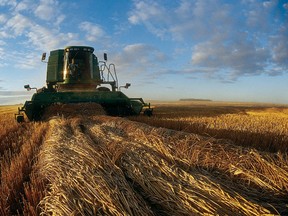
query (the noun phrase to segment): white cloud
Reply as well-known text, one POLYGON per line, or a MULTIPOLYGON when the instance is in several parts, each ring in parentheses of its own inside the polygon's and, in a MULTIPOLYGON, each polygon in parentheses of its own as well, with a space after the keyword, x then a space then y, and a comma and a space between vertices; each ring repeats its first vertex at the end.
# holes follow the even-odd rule
POLYGON ((48 50, 56 48, 60 44, 65 40, 65 34, 57 32, 57 29, 52 29, 48 27, 45 27, 36 23, 29 18, 18 13, 10 19, 6 23, 3 28, 3 31, 0 31, 0 36, 5 37, 11 37, 15 38, 23 36, 27 38, 27 40, 22 42, 22 44, 25 44, 27 48, 44 51, 44 50, 48 50))
POLYGON ((11 30, 12 30, 13 34, 10 36, 15 37, 22 35, 26 29, 31 27, 32 25, 33 27, 32 21, 28 18, 18 13, 17 14, 12 17, 12 18, 8 20, 5 26, 6 29, 11 30))
POLYGON ((129 17, 128 19, 130 23, 135 25, 143 23, 150 32, 161 38, 164 38, 166 33, 167 33, 167 27, 165 24, 170 22, 168 20, 172 19, 172 17, 170 17, 168 12, 159 4, 155 1, 154 1, 148 0, 150 1, 135 1, 135 9, 131 12, 129 13, 129 17))
POLYGON ((55 32, 52 30, 39 25, 33 25, 27 34, 28 39, 30 44, 35 47, 42 50, 47 50, 52 49, 57 47, 61 41, 61 40, 58 36, 57 32, 55 32))
POLYGON ((17 5, 17 1, 15 0, 0 0, 0 6, 8 6, 6 5, 11 6, 16 6, 17 5))
POLYGON ((163 19, 164 14, 161 8, 162 8, 161 6, 154 1, 140 1, 135 3, 135 9, 130 15, 128 19, 133 24, 137 24, 141 22, 145 22, 149 20, 152 16, 154 18, 152 19, 158 18, 163 19))
MULTIPOLYGON (((0 46, 2 46, 6 44, 6 42, 2 40, 0 40, 0 46)), ((1 48, 0 47, 0 49, 1 49, 1 48)))
POLYGON ((167 56, 156 48, 150 45, 139 43, 135 44, 130 44, 125 46, 122 51, 118 53, 110 58, 114 60, 115 65, 117 65, 117 71, 119 71, 125 76, 130 76, 142 74, 142 75, 148 73, 148 74, 153 73, 155 67, 158 67, 158 64, 167 60, 167 56))
POLYGON ((174 39, 176 47, 184 44, 192 48, 191 61, 191 66, 185 71, 193 73, 196 71, 200 71, 206 74, 221 77, 224 73, 228 79, 236 79, 241 76, 246 75, 271 74, 271 71, 279 71, 279 67, 287 69, 287 58, 288 52, 287 31, 279 30, 285 26, 285 18, 278 15, 274 17, 272 16, 277 13, 278 2, 276 0, 266 1, 245 1, 233 2, 218 0, 182 0, 177 3, 173 2, 174 7, 167 7, 159 1, 141 0, 136 0, 132 11, 130 12, 128 20, 134 25, 143 25, 154 35, 162 39, 174 39), (269 62, 273 64, 277 70, 268 67, 269 62), (276 34, 272 39, 268 36, 274 33, 276 34))
POLYGON ((1 30, 0 28, 0 38, 7 38, 11 37, 5 30, 1 30))
POLYGON ((65 20, 66 16, 62 14, 58 16, 57 16, 55 24, 58 26, 59 25, 65 20))
MULTIPOLYGON (((0 60, 3 60, 4 58, 5 50, 4 49, 0 47, 0 60)), ((2 61, 0 64, 0 66, 4 66, 6 64, 2 61)), ((0 42, 1 43, 1 40, 0 42)), ((0 44, 1 45, 3 44, 0 44)))
POLYGON ((40 4, 35 5, 35 4, 31 6, 30 10, 33 10, 36 17, 48 23, 53 26, 59 27, 60 24, 64 21, 66 17, 65 13, 62 12, 62 7, 57 0, 40 0, 40 4))
POLYGON ((231 17, 235 16, 235 12, 231 12, 231 7, 227 4, 222 4, 217 0, 209 0, 205 1, 197 0, 193 1, 189 0, 183 0, 178 3, 173 2, 176 5, 170 8, 164 6, 161 1, 155 1, 143 0, 139 1, 135 1, 135 7, 129 14, 128 19, 132 25, 142 24, 153 34, 162 39, 169 39, 171 38, 175 40, 180 41, 195 39, 204 39, 213 32, 218 30, 224 26, 231 25, 231 17))
MULTIPOLYGON (((71 42, 78 41, 78 34, 69 32, 62 33, 58 25, 65 19, 65 16, 60 14, 60 7, 58 5, 57 1, 51 0, 43 1, 41 0, 39 5, 29 0, 24 0, 16 4, 11 4, 5 3, 6 7, 12 12, 0 15, 0 23, 2 24, 0 27, 0 45, 3 45, 0 51, 1 59, 3 60, 0 66, 6 66, 10 64, 22 69, 33 68, 37 67, 39 61, 34 59, 39 59, 39 53, 46 52, 58 48, 62 48, 71 42), (17 53, 13 53, 14 49, 10 50, 11 42, 7 43, 7 39, 13 41, 15 47, 17 44, 17 53), (36 19, 32 16, 35 9, 35 14, 40 19, 36 19), (21 55, 22 49, 26 54, 21 55)), ((0 4, 4 4, 2 0, 0 4)))
POLYGON ((16 6, 14 10, 15 12, 19 12, 27 9, 28 7, 28 2, 24 1, 20 2, 16 5, 16 6))
POLYGON ((78 34, 68 32, 66 33, 61 33, 59 26, 65 19, 65 15, 61 14, 60 10, 61 8, 56 0, 41 0, 38 4, 32 1, 28 0, 24 0, 14 5, 6 3, 6 6, 11 6, 10 9, 11 13, 7 14, 0 15, 0 23, 3 23, 3 25, 0 29, 0 38, 14 38, 18 45, 23 45, 30 49, 30 50, 45 51, 57 48, 60 48, 57 46, 69 43, 71 40, 73 41, 77 40, 78 34), (35 16, 40 19, 35 19, 31 14, 32 10, 35 16), (21 37, 26 39, 20 39, 21 37))
POLYGON ((288 68, 288 60, 287 62, 288 56, 288 39, 287 41, 288 35, 288 27, 286 26, 279 29, 279 33, 271 38, 271 43, 273 55, 273 61, 274 63, 279 65, 279 66, 283 67, 283 71, 285 68, 287 72, 288 68))
POLYGON ((122 55, 124 56, 126 62, 132 62, 137 64, 139 63, 146 67, 147 67, 147 65, 151 66, 156 62, 161 62, 166 60, 167 58, 165 54, 161 52, 156 48, 150 45, 138 43, 139 44, 134 44, 128 45, 124 47, 122 55))
POLYGON ((215 36, 211 40, 195 45, 192 54, 191 62, 192 64, 192 68, 204 68, 214 74, 219 74, 219 78, 224 72, 228 79, 237 79, 237 77, 245 75, 257 75, 266 72, 267 62, 270 57, 269 49, 268 51, 266 48, 259 48, 249 41, 240 37, 234 39, 234 41, 227 44, 226 40, 220 37, 215 36))
POLYGON ((181 1, 181 2, 178 8, 175 9, 175 12, 178 16, 183 18, 184 19, 190 16, 188 15, 191 14, 191 8, 195 8, 193 6, 193 2, 191 1, 181 1))
POLYGON ((145 64, 149 62, 149 53, 153 50, 151 46, 144 44, 132 44, 124 47, 123 52, 122 54, 125 59, 123 62, 129 62, 140 63, 145 64))
POLYGON ((42 54, 38 55, 33 53, 26 55, 28 54, 24 54, 22 55, 18 53, 18 59, 14 67, 21 69, 32 69, 37 67, 40 63, 40 55, 42 54))
POLYGON ((86 40, 91 42, 95 42, 97 41, 104 36, 105 36, 105 32, 100 25, 94 24, 90 22, 84 21, 86 22, 81 22, 79 26, 80 30, 84 31, 86 34, 86 40))
POLYGON ((55 17, 55 15, 57 15, 58 2, 53 0, 40 0, 40 4, 37 7, 34 12, 35 16, 43 20, 48 21, 55 17))
POLYGON ((277 0, 271 0, 269 1, 265 1, 263 2, 263 6, 266 8, 270 8, 275 6, 277 4, 277 0))
POLYGON ((7 19, 6 15, 2 14, 0 14, 0 23, 5 23, 7 19))
POLYGON ((39 50, 41 52, 45 52, 50 51, 54 49, 63 48, 67 45, 69 44, 73 44, 73 42, 78 41, 78 34, 69 32, 65 33, 60 32, 56 29, 52 29, 33 23, 33 25, 29 28, 25 34, 27 41, 23 43, 28 49, 34 50, 35 53, 39 54, 39 50))

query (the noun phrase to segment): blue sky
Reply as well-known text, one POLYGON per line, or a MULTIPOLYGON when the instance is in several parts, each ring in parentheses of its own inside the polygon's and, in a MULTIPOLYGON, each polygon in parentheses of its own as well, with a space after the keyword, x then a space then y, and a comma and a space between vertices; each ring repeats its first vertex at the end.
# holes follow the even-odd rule
POLYGON ((131 83, 131 87, 122 91, 130 97, 141 97, 145 99, 168 100, 178 100, 182 98, 202 98, 216 100, 258 102, 288 103, 288 1, 274 0, 265 1, 261 0, 114 0, 85 0, 81 1, 71 0, 0 0, 0 104, 22 102, 28 96, 23 87, 26 83, 39 88, 45 85, 46 73, 46 64, 40 61, 42 53, 72 45, 87 45, 95 48, 95 53, 101 60, 104 52, 108 53, 109 62, 115 63, 120 84, 131 83))

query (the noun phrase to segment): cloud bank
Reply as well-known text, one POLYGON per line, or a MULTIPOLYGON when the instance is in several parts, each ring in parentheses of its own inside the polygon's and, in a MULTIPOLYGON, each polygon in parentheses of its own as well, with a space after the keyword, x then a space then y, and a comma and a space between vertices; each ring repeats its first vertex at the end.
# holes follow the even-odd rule
MULTIPOLYGON (((170 40, 179 45, 184 44, 190 46, 190 66, 185 68, 186 72, 203 74, 206 76, 233 81, 242 76, 247 76, 265 74, 275 76, 288 72, 288 5, 282 1, 253 1, 245 0, 239 1, 205 0, 185 0, 173 2, 175 7, 167 7, 163 1, 140 0, 134 2, 134 7, 129 14, 129 20, 132 25, 142 25, 155 36, 163 40, 170 40)), ((183 74, 183 69, 178 71, 183 74)))

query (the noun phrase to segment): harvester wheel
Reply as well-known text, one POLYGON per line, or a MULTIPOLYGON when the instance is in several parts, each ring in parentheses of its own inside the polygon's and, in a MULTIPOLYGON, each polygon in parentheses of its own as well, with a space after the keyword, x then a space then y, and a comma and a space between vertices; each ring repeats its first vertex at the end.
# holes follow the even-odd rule
POLYGON ((143 115, 144 113, 144 115, 149 117, 153 115, 153 109, 145 109, 143 115))

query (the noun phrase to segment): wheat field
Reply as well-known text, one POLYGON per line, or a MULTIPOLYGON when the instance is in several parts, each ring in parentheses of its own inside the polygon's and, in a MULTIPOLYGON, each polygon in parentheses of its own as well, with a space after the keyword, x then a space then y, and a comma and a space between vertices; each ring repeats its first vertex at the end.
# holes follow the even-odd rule
POLYGON ((195 102, 193 103, 157 103, 153 117, 134 117, 124 118, 107 116, 98 105, 84 104, 78 106, 62 105, 48 109, 41 122, 25 122, 18 125, 13 117, 17 106, 0 106, 0 154, 1 158, 0 203, 0 215, 7 215, 288 215, 288 192, 287 131, 288 107, 266 105, 242 104, 208 104, 195 102))

